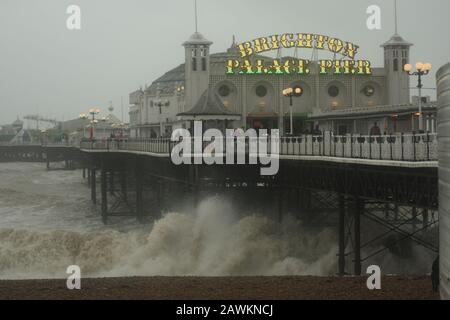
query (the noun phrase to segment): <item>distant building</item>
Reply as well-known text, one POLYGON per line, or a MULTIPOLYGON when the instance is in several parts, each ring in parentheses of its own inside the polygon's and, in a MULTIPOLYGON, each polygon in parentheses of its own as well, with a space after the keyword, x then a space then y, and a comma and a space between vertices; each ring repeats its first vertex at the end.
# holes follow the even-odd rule
POLYGON ((0 142, 10 142, 23 130, 24 122, 18 118, 11 124, 9 124, 0 126, 0 142))
POLYGON ((29 130, 23 129, 21 129, 13 138, 9 143, 14 144, 28 144, 34 142, 33 139, 33 138, 29 130))
MULTIPOLYGON (((110 107, 110 114, 104 117, 98 116, 94 125, 94 139, 102 139, 111 137, 112 135, 117 136, 129 136, 128 125, 123 123, 112 113, 113 109, 110 107)), ((90 134, 92 125, 92 119, 80 119, 75 119, 63 122, 60 125, 61 130, 69 135, 70 139, 90 138, 90 134)))

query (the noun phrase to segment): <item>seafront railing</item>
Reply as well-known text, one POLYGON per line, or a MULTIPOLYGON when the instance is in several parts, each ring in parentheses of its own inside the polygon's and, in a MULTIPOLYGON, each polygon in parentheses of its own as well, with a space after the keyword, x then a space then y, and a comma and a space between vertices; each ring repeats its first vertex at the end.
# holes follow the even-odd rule
MULTIPOLYGON (((438 161, 438 148, 437 135, 429 133, 419 134, 398 134, 378 136, 350 135, 336 136, 331 133, 325 133, 321 135, 305 135, 293 137, 283 137, 273 140, 279 143, 279 155, 287 157, 319 157, 350 158, 374 160, 407 161, 415 162, 438 161)), ((119 151, 129 151, 169 155, 176 143, 168 139, 144 139, 112 139, 93 141, 85 141, 80 143, 80 149, 112 152, 119 151)), ((247 153, 249 150, 252 139, 246 138, 245 147, 247 153)), ((271 144, 269 139, 268 152, 271 153, 271 144)), ((203 148, 210 144, 203 142, 203 148)))

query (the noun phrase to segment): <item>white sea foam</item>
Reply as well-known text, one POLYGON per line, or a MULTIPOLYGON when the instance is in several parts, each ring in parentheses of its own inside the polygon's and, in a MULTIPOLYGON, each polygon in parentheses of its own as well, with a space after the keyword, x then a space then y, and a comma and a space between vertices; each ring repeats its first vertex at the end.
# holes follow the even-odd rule
POLYGON ((186 275, 209 276, 272 275, 331 275, 335 269, 335 234, 328 229, 318 234, 312 234, 302 229, 301 225, 289 219, 280 225, 269 219, 255 215, 242 218, 234 218, 229 207, 217 198, 210 198, 201 204, 196 214, 186 214, 172 213, 165 216, 147 230, 140 230, 121 232, 111 230, 85 233, 65 231, 31 231, 7 229, 0 231, 0 273, 2 278, 55 278, 64 277, 64 270, 68 265, 75 264, 82 268, 84 276, 100 277, 107 276, 182 276, 186 275))

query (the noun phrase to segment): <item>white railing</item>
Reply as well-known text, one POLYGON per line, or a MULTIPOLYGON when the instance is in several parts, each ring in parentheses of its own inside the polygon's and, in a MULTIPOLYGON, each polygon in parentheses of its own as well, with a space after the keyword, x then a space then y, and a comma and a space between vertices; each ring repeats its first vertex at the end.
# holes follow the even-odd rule
MULTIPOLYGON (((306 135, 295 137, 283 137, 278 139, 279 145, 280 155, 289 156, 302 156, 348 158, 379 160, 410 161, 436 161, 438 157, 438 146, 436 134, 400 134, 380 136, 368 136, 356 135, 336 136, 330 133, 325 133, 321 135, 306 135)), ((120 151, 134 151, 169 155, 176 142, 173 142, 169 139, 128 139, 112 140, 111 139, 100 141, 85 141, 80 144, 81 149, 92 150, 104 150, 109 152, 120 151)), ((249 141, 247 137, 246 146, 247 153, 249 149, 249 141)), ((208 143, 203 144, 204 148, 208 143)))
POLYGON ((281 155, 304 156, 314 156, 382 160, 407 161, 436 161, 438 158, 438 143, 436 134, 402 134, 379 136, 345 135, 347 136, 335 136, 329 133, 318 136, 285 137, 281 138, 281 155))

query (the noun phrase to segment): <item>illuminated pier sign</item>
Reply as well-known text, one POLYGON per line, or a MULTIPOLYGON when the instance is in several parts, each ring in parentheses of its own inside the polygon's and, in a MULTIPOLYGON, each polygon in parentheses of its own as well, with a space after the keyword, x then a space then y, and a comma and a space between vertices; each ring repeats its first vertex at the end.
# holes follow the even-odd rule
POLYGON ((355 60, 355 57, 358 52, 358 46, 350 42, 346 42, 336 38, 329 37, 324 35, 308 34, 288 34, 276 35, 256 39, 252 41, 243 43, 238 45, 240 55, 240 59, 228 59, 226 68, 229 75, 240 74, 250 75, 267 74, 281 75, 288 74, 310 74, 312 65, 311 60, 290 58, 269 60, 260 58, 257 55, 273 50, 278 50, 282 48, 304 48, 316 50, 326 50, 344 57, 339 60, 321 60, 317 61, 318 74, 366 75, 372 75, 371 63, 367 60, 355 60))

